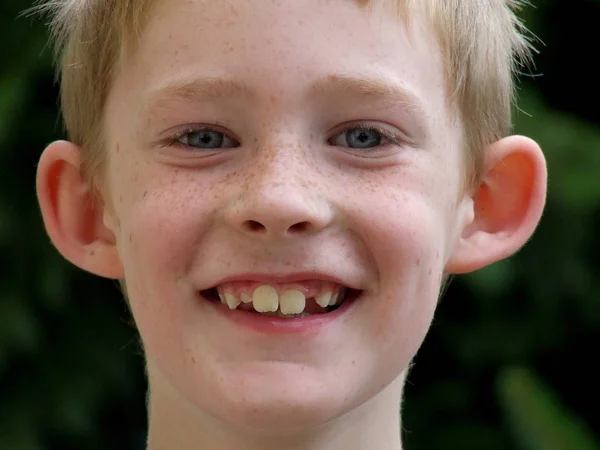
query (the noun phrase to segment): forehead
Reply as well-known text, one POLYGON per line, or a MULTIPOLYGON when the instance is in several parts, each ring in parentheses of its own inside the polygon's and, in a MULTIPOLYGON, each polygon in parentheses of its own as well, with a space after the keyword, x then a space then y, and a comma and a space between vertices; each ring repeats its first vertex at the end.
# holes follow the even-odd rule
POLYGON ((124 60, 121 73, 116 83, 127 97, 146 102, 157 91, 169 92, 171 87, 181 84, 193 86, 196 79, 231 80, 231 85, 241 86, 248 99, 283 98, 290 100, 314 91, 314 85, 325 79, 354 80, 353 86, 369 86, 407 93, 426 114, 442 111, 446 106, 446 90, 442 56, 429 26, 417 16, 411 18, 411 27, 407 29, 406 22, 400 18, 396 2, 381 2, 334 0, 298 0, 285 2, 268 0, 171 0, 157 2, 153 7, 135 49, 124 60))

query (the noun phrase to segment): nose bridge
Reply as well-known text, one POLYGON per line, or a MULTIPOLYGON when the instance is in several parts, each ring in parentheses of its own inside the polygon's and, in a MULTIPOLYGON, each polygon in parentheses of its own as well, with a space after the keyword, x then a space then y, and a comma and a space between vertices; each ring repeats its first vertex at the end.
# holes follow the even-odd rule
POLYGON ((311 161, 299 146, 281 143, 277 145, 263 146, 256 148, 243 173, 242 187, 228 215, 231 224, 244 232, 265 237, 279 237, 311 232, 324 228, 331 218, 331 212, 323 191, 319 186, 319 175, 311 161))
POLYGON ((253 186, 257 191, 262 191, 262 195, 268 198, 278 190, 285 190, 289 193, 295 192, 298 187, 305 190, 309 188, 308 180, 313 174, 313 167, 309 160, 299 147, 288 144, 275 145, 265 146, 257 150, 255 156, 252 160, 251 166, 248 172, 245 184, 253 186))

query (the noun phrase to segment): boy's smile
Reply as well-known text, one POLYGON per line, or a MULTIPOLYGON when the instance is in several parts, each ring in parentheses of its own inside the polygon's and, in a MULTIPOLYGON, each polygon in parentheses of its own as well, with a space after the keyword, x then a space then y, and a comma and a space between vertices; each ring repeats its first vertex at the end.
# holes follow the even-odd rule
POLYGON ((335 309, 347 299, 348 289, 341 284, 316 278, 320 275, 305 274, 276 278, 271 275, 263 276, 257 274, 248 276, 236 277, 230 281, 219 283, 217 287, 207 291, 205 296, 214 298, 216 294, 222 303, 233 309, 237 308, 285 318, 300 314, 307 316, 313 314, 321 314, 335 309))
POLYGON ((379 6, 371 10, 346 1, 270 2, 249 1, 235 2, 172 1, 159 3, 142 35, 140 45, 118 75, 108 103, 106 127, 109 151, 107 190, 115 213, 108 223, 115 233, 134 314, 145 344, 151 383, 163 383, 218 420, 266 430, 275 425, 281 431, 340 417, 392 383, 405 370, 422 341, 433 316, 445 263, 464 224, 471 218, 468 198, 457 205, 464 172, 459 127, 448 109, 442 59, 424 25, 417 20, 410 34, 393 14, 379 6), (231 311, 205 292, 234 277, 238 282, 268 284, 270 275, 277 291, 285 289, 285 276, 314 287, 325 278, 361 293, 354 303, 333 312, 296 319, 277 319, 235 309, 234 314, 294 328, 303 322, 320 324, 298 333, 273 333, 231 319, 231 311))

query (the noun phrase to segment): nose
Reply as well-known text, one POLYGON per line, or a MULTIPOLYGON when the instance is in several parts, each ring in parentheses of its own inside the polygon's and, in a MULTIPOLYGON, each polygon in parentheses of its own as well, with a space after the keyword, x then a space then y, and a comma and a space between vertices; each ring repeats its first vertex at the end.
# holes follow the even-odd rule
POLYGON ((271 159, 265 163, 256 165, 247 173, 242 187, 226 213, 230 224, 245 234, 267 240, 287 238, 315 233, 327 227, 332 219, 332 210, 319 176, 305 166, 301 167, 290 161, 285 163, 271 159))

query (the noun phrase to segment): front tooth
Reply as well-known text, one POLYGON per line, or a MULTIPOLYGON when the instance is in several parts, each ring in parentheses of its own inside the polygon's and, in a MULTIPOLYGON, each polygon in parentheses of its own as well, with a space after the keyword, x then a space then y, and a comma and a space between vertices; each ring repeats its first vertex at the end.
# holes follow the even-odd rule
POLYGON ((316 298, 315 300, 318 305, 324 308, 325 308, 329 306, 332 295, 332 293, 330 292, 325 292, 316 298))
POLYGON ((252 300, 255 311, 260 312, 273 312, 277 311, 279 304, 279 300, 278 295, 276 291, 272 286, 266 285, 262 285, 255 289, 253 293, 252 300))
POLYGON ((240 296, 241 300, 242 303, 247 304, 252 302, 252 297, 251 297, 247 294, 244 292, 242 292, 240 296))
POLYGON ((224 296, 222 292, 218 291, 218 295, 220 299, 221 303, 226 304, 226 301, 224 296))
POLYGON ((241 303, 239 299, 229 293, 225 293, 225 300, 227 304, 230 309, 236 309, 239 304, 241 303))
POLYGON ((305 296, 302 292, 295 290, 288 290, 279 298, 280 310, 283 314, 299 314, 303 312, 306 304, 306 300, 305 296))

